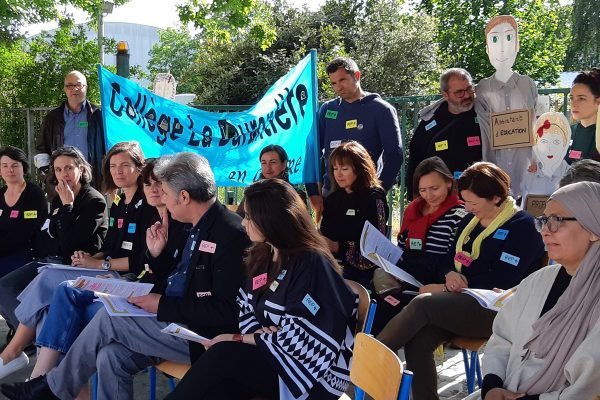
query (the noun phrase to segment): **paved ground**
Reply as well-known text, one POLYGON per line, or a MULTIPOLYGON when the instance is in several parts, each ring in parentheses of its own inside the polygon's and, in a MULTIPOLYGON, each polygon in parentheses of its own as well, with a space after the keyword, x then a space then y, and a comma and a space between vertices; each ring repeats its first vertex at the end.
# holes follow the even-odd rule
MULTIPOLYGON (((446 349, 446 356, 444 362, 439 364, 438 369, 438 386, 441 399, 448 400, 454 400, 461 399, 466 396, 467 392, 462 354, 459 350, 446 349)), ((135 400, 144 400, 149 398, 149 379, 147 373, 142 373, 135 377, 135 400)), ((35 362, 35 356, 30 358, 30 364, 28 368, 3 379, 0 383, 22 381, 28 378, 35 362)), ((168 385, 165 376, 159 373, 157 376, 157 399, 163 399, 168 391, 168 385)), ((0 318, 0 347, 4 344, 7 331, 6 323, 0 318)), ((1 393, 0 400, 7 399, 1 393)), ((401 350, 400 355, 401 359, 405 359, 401 350)))

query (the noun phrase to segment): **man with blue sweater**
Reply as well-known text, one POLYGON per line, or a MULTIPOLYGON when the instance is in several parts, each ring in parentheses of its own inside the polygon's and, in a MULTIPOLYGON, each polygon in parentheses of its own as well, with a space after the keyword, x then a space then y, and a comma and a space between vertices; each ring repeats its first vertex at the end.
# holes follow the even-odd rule
POLYGON ((331 84, 338 97, 322 104, 319 113, 319 139, 320 151, 323 155, 325 169, 321 195, 316 185, 306 185, 310 196, 311 204, 319 220, 323 207, 323 198, 332 188, 327 174, 329 153, 343 142, 354 140, 362 144, 368 151, 377 167, 379 177, 386 191, 394 185, 403 160, 400 131, 396 109, 377 94, 363 91, 360 84, 361 74, 355 61, 349 58, 338 57, 331 61, 326 68, 331 84))

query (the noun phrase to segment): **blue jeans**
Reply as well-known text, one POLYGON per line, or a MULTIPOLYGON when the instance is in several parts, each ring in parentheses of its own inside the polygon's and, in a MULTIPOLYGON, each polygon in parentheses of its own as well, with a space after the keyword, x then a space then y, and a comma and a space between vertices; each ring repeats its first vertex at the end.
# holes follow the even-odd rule
POLYGON ((93 317, 99 309, 103 307, 102 303, 93 301, 95 297, 94 293, 91 291, 76 289, 63 282, 57 288, 54 293, 46 320, 36 342, 37 346, 46 347, 58 351, 64 354, 68 351, 71 346, 80 333, 93 317))

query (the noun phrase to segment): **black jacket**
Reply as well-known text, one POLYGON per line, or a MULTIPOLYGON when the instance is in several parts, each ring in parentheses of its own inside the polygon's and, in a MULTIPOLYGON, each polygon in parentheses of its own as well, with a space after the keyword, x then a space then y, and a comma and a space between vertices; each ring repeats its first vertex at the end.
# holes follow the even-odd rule
MULTIPOLYGON (((238 332, 238 308, 236 302, 236 296, 246 276, 243 260, 244 253, 250 242, 241 224, 241 218, 217 201, 207 212, 195 228, 200 230, 187 271, 184 297, 161 296, 157 316, 158 320, 185 324, 192 330, 203 336, 210 338, 222 333, 238 332), (202 241, 210 242, 216 245, 213 253, 199 250, 202 241)), ((156 259, 149 259, 152 269, 165 269, 159 264, 172 263, 172 268, 176 266, 172 246, 181 247, 181 243, 169 245, 156 259)), ((205 350, 200 344, 190 342, 191 362, 195 361, 205 350)))
POLYGON ((104 197, 88 184, 83 184, 72 205, 62 205, 60 197, 56 196, 52 202, 49 215, 47 229, 42 229, 36 248, 37 257, 52 256, 60 256, 66 264, 71 264, 71 256, 77 249, 93 254, 99 251, 104 240, 107 231, 106 204, 104 197))
MULTIPOLYGON (((103 157, 106 152, 101 112, 100 108, 86 100, 85 105, 87 116, 88 126, 87 137, 89 154, 86 155, 93 168, 93 183, 95 187, 99 188, 101 183, 101 166, 103 157)), ((44 153, 51 155, 53 151, 64 145, 64 130, 65 126, 64 115, 65 101, 60 106, 50 111, 45 117, 42 123, 40 135, 38 137, 36 147, 36 154, 44 153)))

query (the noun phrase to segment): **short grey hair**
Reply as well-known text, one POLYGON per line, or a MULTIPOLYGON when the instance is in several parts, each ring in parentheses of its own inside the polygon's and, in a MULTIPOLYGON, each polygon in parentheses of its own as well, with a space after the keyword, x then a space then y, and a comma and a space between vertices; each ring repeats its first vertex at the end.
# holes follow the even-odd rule
POLYGON ((443 72, 440 78, 440 90, 445 93, 449 87, 449 82, 452 77, 456 77, 469 82, 469 84, 472 84, 472 77, 469 72, 462 68, 450 68, 443 72))
POLYGON ((183 190, 187 191, 192 199, 202 203, 212 199, 216 196, 217 190, 214 175, 206 158, 195 153, 189 152, 181 152, 172 157, 161 157, 154 168, 154 173, 161 182, 166 183, 177 193, 183 190))
POLYGON ((568 169, 560 181, 559 188, 570 184, 584 181, 600 183, 600 162, 590 159, 583 159, 572 164, 568 169))

